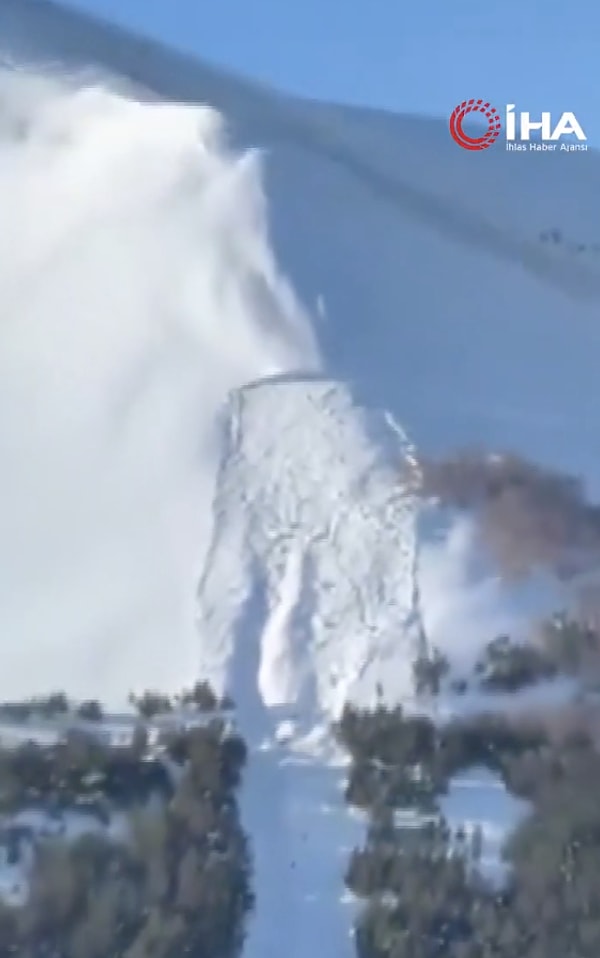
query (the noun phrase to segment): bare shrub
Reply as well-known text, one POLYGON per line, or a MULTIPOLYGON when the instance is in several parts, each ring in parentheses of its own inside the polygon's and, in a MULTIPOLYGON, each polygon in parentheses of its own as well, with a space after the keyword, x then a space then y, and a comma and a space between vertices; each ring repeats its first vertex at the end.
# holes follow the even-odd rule
POLYGON ((442 504, 473 512, 482 540, 507 577, 519 577, 538 567, 547 567, 564 581, 596 565, 600 559, 600 508, 587 502, 582 484, 578 479, 534 464, 515 454, 491 455, 480 449, 461 450, 444 460, 424 460, 421 464, 423 497, 438 499, 442 504))

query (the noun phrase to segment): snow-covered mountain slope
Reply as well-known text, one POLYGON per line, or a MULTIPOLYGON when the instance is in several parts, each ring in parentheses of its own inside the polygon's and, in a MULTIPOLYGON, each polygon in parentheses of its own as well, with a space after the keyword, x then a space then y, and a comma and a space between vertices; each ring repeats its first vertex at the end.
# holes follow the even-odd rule
POLYGON ((563 458, 574 471, 588 473, 593 465, 584 450, 591 447, 592 422, 580 412, 580 395, 593 397, 599 331, 595 319, 600 289, 600 259, 540 243, 540 232, 555 227, 578 242, 597 243, 600 170, 597 153, 513 154, 497 149, 474 155, 455 147, 444 122, 294 101, 141 42, 124 42, 119 32, 104 31, 73 15, 57 17, 45 0, 3 0, 4 32, 18 33, 19 48, 51 50, 73 62, 98 64, 163 97, 212 103, 227 116, 236 142, 264 147, 273 236, 279 258, 307 305, 322 302, 327 319, 319 329, 319 341, 329 368, 339 378, 353 380, 368 402, 390 408, 421 444, 444 448, 475 437, 499 445, 513 444, 545 462, 563 458), (23 7, 31 13, 29 30, 23 24, 23 7), (545 344, 543 362, 539 357, 541 341, 545 344))
MULTIPOLYGON (((368 662, 389 663, 390 635, 398 628, 396 675, 407 672, 402 627, 412 594, 407 582, 393 614, 389 605, 376 649, 368 645, 363 588, 373 597, 376 571, 339 613, 327 608, 323 589, 315 616, 297 598, 303 562, 324 568, 338 572, 356 561, 349 516, 368 515, 372 530, 383 521, 380 480, 359 481, 365 448, 374 463, 390 439, 361 434, 362 422, 389 412, 419 451, 439 452, 470 442, 515 449, 543 462, 583 474, 597 492, 593 415, 599 343, 600 260, 539 240, 550 227, 591 246, 597 240, 600 164, 595 152, 550 155, 460 151, 439 121, 296 101, 182 57, 41 0, 0 0, 0 44, 5 60, 50 65, 54 73, 80 71, 68 94, 51 82, 3 74, 1 208, 12 229, 2 239, 2 459, 3 632, 13 638, 3 655, 13 691, 29 691, 32 648, 49 683, 59 683, 65 654, 81 693, 120 699, 132 683, 177 685, 199 666, 195 618, 212 616, 201 647, 201 663, 233 679, 231 629, 251 620, 277 662, 286 657, 287 691, 330 682, 321 672, 336 647, 323 620, 332 614, 355 640, 337 696, 317 695, 319 703, 338 701, 368 662), (319 504, 289 544, 289 563, 253 531, 260 513, 230 489, 253 473, 253 487, 282 537, 313 487, 327 488, 331 455, 349 460, 332 524, 349 525, 345 540, 323 542, 317 561, 303 550, 307 538, 325 535, 319 504), (288 479, 303 472, 270 436, 263 416, 292 432, 314 430, 317 444, 327 434, 329 409, 315 401, 315 370, 320 370, 347 405, 345 427, 325 441, 322 461, 312 456, 310 485, 288 479), (293 373, 297 387, 263 384, 244 408, 255 459, 225 460, 223 412, 235 390, 278 373, 293 373), (169 101, 209 104, 222 112, 235 149, 260 147, 263 156, 228 152, 206 107, 167 105, 169 101), (245 543, 236 572, 226 564, 224 542, 245 543), (298 660, 296 628, 279 628, 279 622, 302 622, 309 635, 298 660), (106 86, 134 90, 143 105, 106 92, 106 86), (93 91, 76 92, 83 78, 103 78, 93 91), (242 591, 252 596, 252 609, 238 616, 242 591), (202 578, 200 610, 195 609, 196 584, 202 578), (163 662, 164 635, 173 653, 163 662), (227 500, 226 521, 216 511, 227 500), (270 470, 282 477, 275 489, 270 470)), ((477 627, 488 639, 504 597, 483 583, 484 602, 473 601, 467 539, 425 551, 423 581, 436 584, 424 605, 446 608, 439 584, 451 580, 457 618, 479 612, 477 627)), ((381 596, 403 567, 411 568, 409 520, 405 534, 385 532, 378 541, 381 561, 402 537, 397 569, 380 578, 381 596)), ((263 653, 254 656, 256 694, 276 701, 263 653)))
POLYGON ((352 917, 342 899, 341 871, 359 826, 340 811, 339 775, 314 748, 313 719, 338 712, 345 700, 408 699, 422 621, 436 643, 463 665, 496 630, 516 627, 526 606, 476 560, 468 521, 436 539, 427 536, 414 499, 415 455, 448 451, 468 442, 513 449, 541 462, 583 475, 596 495, 600 490, 594 409, 600 394, 598 375, 600 282, 600 162, 596 154, 466 154, 451 142, 444 122, 301 102, 230 76, 40 0, 0 0, 0 145, 0 303, 0 698, 14 698, 68 685, 71 694, 120 705, 131 688, 180 689, 201 673, 232 692, 252 751, 244 795, 244 817, 255 848, 257 909, 245 958, 346 954, 342 941, 352 917), (559 230, 572 245, 542 242, 546 230, 559 230))

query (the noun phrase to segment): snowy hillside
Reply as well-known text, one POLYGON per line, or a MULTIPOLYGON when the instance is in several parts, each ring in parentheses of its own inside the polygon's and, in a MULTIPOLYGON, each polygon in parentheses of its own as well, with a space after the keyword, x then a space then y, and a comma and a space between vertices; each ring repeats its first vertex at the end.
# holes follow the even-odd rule
MULTIPOLYGON (((245 958, 353 954, 349 933, 357 903, 343 894, 342 871, 367 822, 343 808, 342 758, 327 731, 347 703, 415 706, 415 664, 431 642, 450 660, 453 681, 474 668, 486 644, 500 633, 518 634, 536 613, 554 611, 565 590, 543 572, 514 584, 481 552, 473 516, 419 500, 423 461, 472 445, 515 452, 546 467, 582 477, 591 499, 600 497, 600 471, 595 453, 600 341, 600 159, 597 154, 467 153, 451 142, 445 121, 300 101, 226 74, 41 0, 0 0, 0 218, 0 365, 0 701, 70 686, 68 694, 122 709, 132 688, 175 692, 202 677, 233 697, 251 755, 241 799, 242 821, 253 841, 257 906, 245 958)), ((483 861, 497 875, 501 838, 525 807, 509 798, 497 775, 462 770, 447 794, 451 822, 482 822, 489 841, 483 861)), ((446 694, 440 711, 473 713, 490 705, 511 712, 514 696, 446 694)), ((547 683, 537 694, 570 697, 575 683, 547 683)), ((518 703, 534 702, 526 688, 518 703)))
MULTIPOLYGON (((208 103, 222 110, 235 142, 264 151, 237 158, 222 145, 215 118, 205 108, 126 103, 100 90, 64 94, 50 82, 3 76, 2 210, 13 229, 4 234, 1 287, 5 317, 2 356, 3 408, 12 410, 0 432, 3 451, 2 547, 9 573, 2 583, 5 632, 13 636, 3 671, 15 692, 31 692, 27 663, 33 642, 51 684, 61 676, 60 649, 68 650, 77 691, 121 700, 133 681, 179 687, 198 665, 193 595, 211 540, 247 541, 251 515, 228 504, 227 524, 213 528, 213 502, 227 493, 214 487, 224 458, 221 417, 232 390, 277 373, 292 372, 297 380, 314 369, 351 391, 357 419, 388 413, 419 452, 443 452, 473 442, 520 451, 537 461, 586 476, 593 494, 600 480, 591 457, 597 355, 600 263, 539 239, 551 226, 584 243, 595 241, 600 164, 595 154, 514 156, 497 150, 473 157, 456 148, 439 121, 295 102, 55 8, 44 0, 1 0, 0 35, 5 55, 119 76, 145 90, 145 95, 208 103), (164 633, 179 653, 161 661, 164 633), (36 601, 23 616, 21 595, 34 589, 36 601), (61 580, 77 593, 76 603, 62 601, 61 580), (37 490, 38 473, 46 475, 44 499, 37 490)), ((348 458, 339 518, 357 494, 357 510, 382 518, 378 480, 362 481, 363 466, 341 433, 329 453, 348 458)), ((236 620, 240 586, 216 584, 216 570, 205 570, 209 606, 218 605, 222 628, 236 620)), ((422 597, 430 620, 440 603, 446 550, 426 551, 424 581, 436 582, 436 595, 422 597)), ((292 398, 289 428, 324 434, 329 411, 316 412, 307 395, 307 421, 292 398)), ((262 488, 271 510, 298 510, 307 491, 297 482, 292 490, 262 488)), ((485 634, 504 616, 487 584, 483 604, 463 590, 469 614, 478 605, 485 634)), ((263 404, 244 408, 261 420, 243 425, 256 449, 271 442, 262 420, 274 391, 265 385, 263 404)), ((293 567, 278 586, 255 543, 250 576, 291 597, 293 567)), ((388 628, 398 630, 398 675, 407 667, 401 631, 412 599, 408 581, 388 628)), ((339 569, 354 562, 350 529, 346 542, 320 546, 323 562, 339 569)), ((328 535, 316 513, 290 545, 290 562, 298 561, 307 537, 328 535)), ((343 611, 344 629, 366 642, 363 599, 343 611)), ((294 608, 312 634, 307 646, 327 656, 321 611, 308 626, 305 609, 294 608)), ((454 537, 452 551, 453 609, 461 615, 460 562, 454 537)), ((378 461, 381 437, 359 440, 356 454, 378 461)), ((223 660, 220 637, 202 646, 202 662, 223 660)), ((349 653, 348 670, 359 670, 380 653, 349 653)), ((380 664, 390 659, 386 625, 381 634, 380 664)), ((331 482, 325 459, 310 482, 331 482)), ((273 639, 273 615, 258 628, 273 639)), ((266 451, 258 455, 267 475, 271 467, 266 451)), ((282 515, 277 534, 291 536, 282 515)), ((350 673, 339 678, 344 689, 354 683, 350 673)))

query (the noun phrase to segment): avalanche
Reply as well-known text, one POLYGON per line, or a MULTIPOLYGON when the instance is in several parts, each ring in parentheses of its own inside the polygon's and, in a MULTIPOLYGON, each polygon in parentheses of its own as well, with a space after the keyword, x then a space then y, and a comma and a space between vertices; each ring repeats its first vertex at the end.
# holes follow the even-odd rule
POLYGON ((445 122, 305 102, 253 85, 41 0, 0 0, 0 217, 0 366, 0 697, 15 698, 58 687, 119 706, 133 686, 177 690, 201 672, 232 691, 252 749, 243 813, 255 845, 257 907, 246 956, 279 958, 284 948, 293 955, 352 953, 340 873, 361 828, 343 812, 339 770, 331 767, 330 745, 314 723, 338 713, 345 699, 410 701, 412 663, 425 627, 448 655, 468 663, 498 628, 516 627, 526 614, 491 571, 478 562, 468 523, 424 523, 414 498, 414 456, 442 454, 469 443, 514 451, 585 478, 593 495, 600 494, 594 411, 598 389, 600 261, 597 257, 600 169, 596 152, 468 155, 449 140, 445 122), (570 246, 539 241, 548 229, 574 238, 570 246))

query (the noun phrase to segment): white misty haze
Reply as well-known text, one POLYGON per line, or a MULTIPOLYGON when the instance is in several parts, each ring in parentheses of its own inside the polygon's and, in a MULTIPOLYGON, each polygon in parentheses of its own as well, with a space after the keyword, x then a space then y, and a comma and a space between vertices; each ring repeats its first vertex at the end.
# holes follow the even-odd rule
POLYGON ((100 87, 78 89, 55 78, 1 71, 0 202, 3 225, 0 235, 0 698, 13 697, 66 686, 74 693, 120 702, 133 685, 177 688, 194 676, 199 656, 193 625, 195 584, 211 529, 211 503, 218 456, 218 411, 230 390, 263 375, 319 364, 309 325, 277 268, 269 248, 258 156, 229 153, 218 116, 209 109, 135 103, 100 87))

